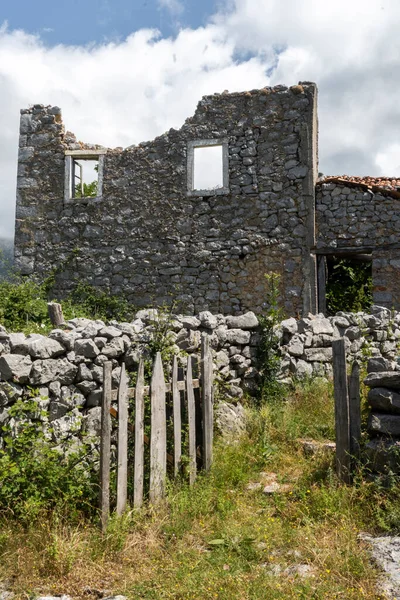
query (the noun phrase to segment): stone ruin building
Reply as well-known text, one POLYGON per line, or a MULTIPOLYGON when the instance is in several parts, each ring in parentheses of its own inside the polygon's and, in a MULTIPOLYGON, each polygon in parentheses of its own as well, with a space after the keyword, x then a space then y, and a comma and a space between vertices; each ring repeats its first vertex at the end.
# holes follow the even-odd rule
POLYGON ((268 284, 264 274, 280 273, 281 296, 288 315, 325 312, 326 265, 333 256, 371 262, 374 303, 400 310, 400 180, 352 177, 318 177, 317 130, 317 89, 314 83, 302 82, 291 87, 278 86, 238 93, 221 93, 202 98, 193 117, 189 117, 180 130, 172 129, 152 141, 122 149, 112 149, 82 143, 64 129, 59 107, 37 105, 21 111, 17 190, 15 249, 16 266, 25 274, 47 275, 56 267, 56 292, 62 297, 80 280, 116 294, 123 294, 138 307, 178 300, 187 314, 205 310, 229 314, 263 310, 268 284), (91 186, 83 185, 91 179, 97 182, 91 186))

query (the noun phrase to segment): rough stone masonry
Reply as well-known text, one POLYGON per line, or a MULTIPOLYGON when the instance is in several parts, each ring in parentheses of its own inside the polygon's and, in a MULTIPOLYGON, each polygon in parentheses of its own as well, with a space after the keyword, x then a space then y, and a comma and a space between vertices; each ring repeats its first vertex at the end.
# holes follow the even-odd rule
POLYGON ((25 274, 45 275, 57 269, 55 293, 62 297, 81 280, 114 294, 123 294, 138 307, 177 301, 181 312, 192 315, 204 310, 227 315, 263 310, 269 284, 263 274, 280 273, 280 295, 287 315, 298 316, 324 311, 326 256, 369 253, 372 263, 375 302, 389 308, 400 309, 400 277, 399 180, 360 181, 326 178, 318 181, 316 85, 307 81, 290 87, 280 85, 241 93, 223 93, 203 97, 194 113, 179 130, 172 129, 154 140, 124 149, 110 149, 78 142, 73 134, 64 131, 60 108, 38 105, 21 111, 20 140, 18 167, 15 249, 16 266, 25 274), (199 150, 220 149, 220 183, 201 190, 196 183, 196 158, 199 150), (76 161, 98 160, 98 181, 96 197, 74 197, 76 161))
POLYGON ((56 292, 64 295, 79 279, 117 294, 122 293, 137 306, 167 303, 173 298, 179 302, 182 312, 193 314, 205 309, 225 314, 242 313, 249 309, 260 312, 265 301, 267 284, 263 273, 279 272, 287 313, 297 314, 316 310, 315 279, 315 257, 309 252, 314 243, 314 223, 316 167, 316 89, 313 83, 290 87, 278 86, 249 92, 206 96, 200 101, 194 116, 188 119, 180 130, 173 129, 153 141, 124 149, 106 149, 76 142, 75 136, 64 132, 60 108, 37 105, 21 113, 15 248, 16 265, 26 274, 44 275, 57 266, 56 292), (195 190, 192 184, 194 151, 209 145, 221 146, 223 151, 223 185, 217 189, 195 190), (99 157, 98 197, 93 198, 70 198, 68 173, 72 158, 99 157))

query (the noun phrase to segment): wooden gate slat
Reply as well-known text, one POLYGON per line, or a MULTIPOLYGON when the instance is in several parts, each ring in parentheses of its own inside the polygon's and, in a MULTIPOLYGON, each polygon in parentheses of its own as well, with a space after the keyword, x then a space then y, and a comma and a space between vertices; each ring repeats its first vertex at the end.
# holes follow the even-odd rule
POLYGON ((212 396, 213 376, 213 369, 212 358, 209 345, 209 336, 203 333, 201 345, 201 384, 202 400, 203 422, 203 466, 206 471, 210 470, 213 459, 213 400, 212 396))
POLYGON ((150 460, 150 489, 149 491, 150 501, 154 503, 163 497, 165 492, 166 466, 166 389, 160 351, 156 353, 150 389, 151 403, 151 437, 150 460))
POLYGON ((192 378, 192 360, 190 356, 188 356, 187 361, 186 384, 188 412, 189 458, 189 480, 191 486, 196 478, 196 434, 195 411, 195 401, 192 378))
POLYGON ((335 409, 336 447, 336 467, 338 476, 340 480, 346 483, 350 483, 350 435, 349 412, 349 405, 347 384, 346 357, 344 338, 341 338, 332 342, 333 358, 333 365, 334 387, 335 409))
POLYGON ((352 458, 357 459, 359 456, 360 451, 361 429, 361 413, 360 390, 360 368, 359 363, 355 360, 352 366, 352 370, 348 380, 349 409, 350 429, 350 451, 352 458))
POLYGON ((100 457, 100 497, 101 527, 102 531, 106 532, 109 517, 110 507, 110 458, 111 436, 111 418, 110 414, 112 381, 112 365, 111 361, 106 361, 103 365, 103 390, 102 399, 101 422, 100 457))
POLYGON ((143 358, 140 358, 135 393, 135 443, 134 466, 134 508, 141 508, 143 501, 144 467, 144 363, 143 358))
POLYGON ((178 387, 178 362, 175 354, 173 358, 172 379, 172 385, 173 417, 174 441, 174 474, 176 478, 180 472, 181 458, 181 432, 182 428, 181 419, 181 402, 180 393, 178 387))
POLYGON ((123 362, 121 368, 120 381, 118 391, 118 455, 117 478, 117 515, 121 516, 126 509, 127 501, 128 460, 128 381, 128 377, 126 373, 125 365, 123 362))

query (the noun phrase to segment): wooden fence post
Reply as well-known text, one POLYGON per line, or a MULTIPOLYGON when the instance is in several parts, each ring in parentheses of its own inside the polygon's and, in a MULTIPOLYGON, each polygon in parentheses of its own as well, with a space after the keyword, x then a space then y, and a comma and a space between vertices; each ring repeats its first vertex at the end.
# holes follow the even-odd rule
POLYGON ((206 471, 210 470, 213 458, 213 400, 212 396, 213 380, 213 364, 209 344, 209 336, 203 333, 201 343, 201 373, 203 425, 203 466, 206 471))
POLYGON ((173 417, 174 439, 174 476, 177 477, 180 471, 181 459, 181 437, 182 433, 181 414, 181 404, 180 393, 178 387, 178 362, 175 354, 173 358, 172 379, 172 385, 173 417))
POLYGON ((112 389, 112 364, 110 360, 103 364, 103 391, 102 400, 101 423, 100 458, 100 499, 101 521, 101 528, 104 533, 106 530, 109 516, 110 506, 110 455, 111 433, 111 417, 110 413, 112 389))
POLYGON ((344 338, 341 338, 332 342, 335 409, 336 449, 336 468, 339 479, 345 483, 350 483, 351 452, 350 441, 350 426, 349 403, 347 384, 346 357, 344 338))
POLYGON ((196 461, 196 432, 195 409, 195 400, 193 387, 192 366, 192 359, 190 355, 187 359, 186 386, 188 410, 189 459, 189 482, 191 486, 195 482, 197 468, 196 461))
POLYGON ((144 465, 144 363, 143 358, 140 358, 135 393, 135 443, 134 466, 134 507, 139 509, 142 505, 143 499, 144 465))
POLYGON ((350 451, 352 459, 358 459, 360 452, 361 428, 361 414, 360 391, 360 368, 359 363, 355 360, 352 366, 352 370, 348 380, 349 409, 350 431, 350 451))
POLYGON ((117 505, 116 510, 118 516, 121 516, 126 509, 127 501, 128 458, 128 379, 124 362, 121 367, 120 382, 118 392, 118 456, 117 479, 117 505))
POLYGON ((65 324, 65 322, 62 309, 61 304, 53 302, 47 303, 49 317, 51 322, 54 327, 58 327, 61 325, 65 324))
POLYGON ((165 492, 166 462, 166 389, 160 351, 157 352, 154 364, 150 390, 151 402, 151 438, 150 461, 150 488, 149 492, 150 500, 153 503, 157 501, 163 497, 165 492))

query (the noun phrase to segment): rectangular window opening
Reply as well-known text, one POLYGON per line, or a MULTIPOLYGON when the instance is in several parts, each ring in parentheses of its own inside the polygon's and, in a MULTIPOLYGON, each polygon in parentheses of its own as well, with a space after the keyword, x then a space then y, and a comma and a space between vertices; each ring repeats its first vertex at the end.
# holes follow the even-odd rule
POLYGON ((322 255, 318 257, 319 262, 318 271, 319 311, 332 316, 339 311, 351 312, 368 311, 372 304, 372 255, 368 253, 353 253, 349 252, 335 255, 322 255))
POLYGON ((72 157, 71 164, 70 193, 71 198, 89 198, 98 196, 99 162, 98 157, 91 159, 81 158, 77 159, 72 157))
POLYGON ((211 191, 223 188, 223 145, 216 145, 214 146, 194 147, 194 162, 193 185, 193 190, 204 190, 211 191))
POLYGON ((222 139, 207 139, 192 141, 188 141, 187 173, 188 195, 199 196, 207 196, 229 194, 229 183, 228 140, 224 138, 222 139))

